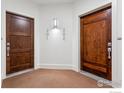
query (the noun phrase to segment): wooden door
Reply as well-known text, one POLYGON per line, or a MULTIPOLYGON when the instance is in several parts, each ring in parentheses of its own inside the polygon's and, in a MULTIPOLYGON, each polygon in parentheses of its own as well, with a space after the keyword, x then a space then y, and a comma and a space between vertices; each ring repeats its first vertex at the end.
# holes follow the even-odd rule
POLYGON ((109 7, 104 9, 103 9, 99 11, 93 13, 85 16, 80 19, 81 28, 80 37, 81 37, 80 41, 81 47, 81 70, 84 70, 97 75, 107 79, 110 80, 111 80, 111 44, 112 46, 111 39, 111 7, 109 7))
POLYGON ((34 20, 31 18, 20 15, 14 14, 15 13, 6 12, 6 60, 7 58, 6 63, 6 73, 8 74, 19 71, 30 68, 33 68, 34 64, 34 20))

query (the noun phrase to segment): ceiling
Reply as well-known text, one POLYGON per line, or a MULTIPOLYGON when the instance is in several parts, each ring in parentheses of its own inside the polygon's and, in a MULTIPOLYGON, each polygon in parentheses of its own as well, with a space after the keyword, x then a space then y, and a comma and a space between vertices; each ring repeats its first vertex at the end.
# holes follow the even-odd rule
POLYGON ((44 4, 42 5, 47 4, 57 4, 66 3, 70 3, 76 0, 32 0, 33 2, 39 4, 44 4))

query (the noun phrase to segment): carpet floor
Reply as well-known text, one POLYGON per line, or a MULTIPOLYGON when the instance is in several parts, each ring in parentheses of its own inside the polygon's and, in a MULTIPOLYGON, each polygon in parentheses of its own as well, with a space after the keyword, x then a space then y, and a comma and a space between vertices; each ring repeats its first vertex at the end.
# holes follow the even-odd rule
MULTIPOLYGON (((43 69, 40 69, 36 70, 29 72, 23 74, 8 78, 4 80, 3 79, 2 88, 98 88, 97 83, 96 81, 77 72, 70 70, 59 70, 43 69)), ((106 88, 110 88, 110 86, 103 86, 106 88)))

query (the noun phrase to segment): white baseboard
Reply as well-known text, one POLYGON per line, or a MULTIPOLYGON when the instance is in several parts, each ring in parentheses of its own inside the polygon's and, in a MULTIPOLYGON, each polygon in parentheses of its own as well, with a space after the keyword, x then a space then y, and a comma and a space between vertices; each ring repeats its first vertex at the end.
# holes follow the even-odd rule
POLYGON ((11 74, 7 75, 6 78, 8 78, 18 75, 28 72, 35 70, 33 69, 29 69, 27 70, 21 71, 11 74))
POLYGON ((105 82, 107 82, 107 84, 115 88, 121 88, 121 84, 117 83, 118 82, 110 81, 108 80, 95 75, 87 72, 85 71, 80 71, 80 73, 93 79, 97 81, 101 80, 105 82))
POLYGON ((57 64, 42 64, 38 66, 38 68, 49 69, 55 69, 68 70, 73 70, 77 72, 78 72, 78 69, 76 67, 69 65, 57 64))
POLYGON ((112 87, 117 88, 122 88, 122 85, 121 84, 116 82, 112 82, 111 86, 112 84, 112 87))
POLYGON ((6 75, 4 75, 2 76, 1 77, 2 80, 6 78, 6 75))

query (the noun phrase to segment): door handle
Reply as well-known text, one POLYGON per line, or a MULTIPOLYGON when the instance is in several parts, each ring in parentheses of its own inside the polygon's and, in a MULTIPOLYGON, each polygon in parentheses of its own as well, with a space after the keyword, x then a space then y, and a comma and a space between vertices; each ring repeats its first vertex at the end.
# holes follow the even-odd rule
POLYGON ((9 57, 10 48, 11 47, 7 46, 7 56, 9 57))
POLYGON ((7 42, 7 55, 9 58, 10 48, 10 44, 11 43, 7 42))
POLYGON ((108 59, 111 59, 111 50, 112 50, 109 46, 108 51, 108 59))

